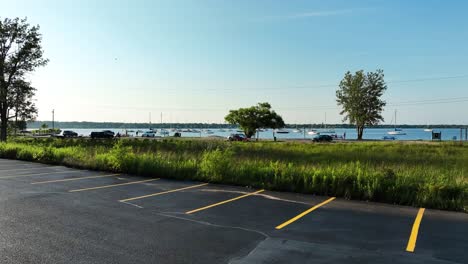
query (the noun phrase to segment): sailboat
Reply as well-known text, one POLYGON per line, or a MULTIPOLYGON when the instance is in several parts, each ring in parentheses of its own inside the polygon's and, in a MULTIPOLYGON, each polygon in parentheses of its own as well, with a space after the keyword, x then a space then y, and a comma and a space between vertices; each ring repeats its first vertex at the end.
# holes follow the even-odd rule
POLYGON ((431 128, 429 128, 429 125, 426 125, 426 128, 423 130, 426 132, 431 132, 434 130, 431 128))
POLYGON ((406 135, 406 133, 402 131, 402 129, 396 127, 397 119, 397 112, 395 109, 394 118, 395 122, 394 127, 395 125, 394 130, 387 132, 387 134, 392 135, 406 135))
POLYGON ((298 127, 296 124, 296 128, 291 132, 296 133, 302 133, 302 130, 299 128, 298 127))
POLYGON ((320 131, 320 133, 328 134, 332 134, 336 132, 335 131, 334 129, 327 129, 326 120, 326 112, 325 115, 324 126, 323 130, 320 131))
POLYGON ((213 134, 215 133, 211 130, 209 129, 205 129, 202 131, 206 134, 213 134))
POLYGON ((310 135, 318 135, 319 133, 318 134, 317 130, 312 128, 312 125, 309 126, 311 127, 307 130, 307 134, 310 135))
POLYGON ((164 136, 165 136, 169 135, 169 131, 163 128, 162 129, 163 123, 163 113, 161 112, 160 116, 160 120, 161 128, 159 133, 164 136))
POLYGON ((288 130, 284 129, 277 129, 276 128, 275 133, 282 134, 287 134, 290 132, 288 130))

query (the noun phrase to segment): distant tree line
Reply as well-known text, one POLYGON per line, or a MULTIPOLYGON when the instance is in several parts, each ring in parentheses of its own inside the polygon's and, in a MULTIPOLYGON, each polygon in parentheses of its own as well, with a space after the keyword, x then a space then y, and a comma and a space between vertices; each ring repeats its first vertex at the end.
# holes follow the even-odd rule
MULTIPOLYGON (((97 129, 101 128, 103 129, 110 128, 135 129, 162 128, 194 128, 201 129, 205 128, 216 129, 220 128, 229 129, 237 128, 237 125, 213 123, 164 123, 160 124, 138 123, 110 122, 66 122, 56 121, 54 126, 59 128, 82 129, 97 129)), ((403 125, 399 125, 400 128, 455 128, 466 127, 466 125, 456 124, 435 124, 431 125, 421 124, 418 125, 407 124, 403 125)), ((23 128, 34 129, 39 129, 44 123, 48 127, 52 127, 52 121, 32 121, 21 127, 23 128)), ((302 124, 286 124, 285 128, 322 128, 323 124, 319 123, 309 124, 302 124)), ((352 124, 327 124, 327 128, 343 128, 354 129, 357 127, 352 124)), ((369 128, 393 128, 393 125, 382 125, 377 125, 369 126, 369 128)))

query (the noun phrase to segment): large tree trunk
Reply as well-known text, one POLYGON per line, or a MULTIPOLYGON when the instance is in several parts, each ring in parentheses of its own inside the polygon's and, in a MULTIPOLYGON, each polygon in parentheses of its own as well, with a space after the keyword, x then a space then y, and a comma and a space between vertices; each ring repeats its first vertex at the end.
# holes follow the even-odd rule
POLYGON ((254 134, 251 130, 247 129, 245 129, 244 132, 245 136, 250 139, 254 134))
POLYGON ((7 94, 8 92, 5 80, 4 79, 3 72, 4 74, 3 67, 0 71, 1 75, 0 78, 0 141, 4 143, 7 139, 7 129, 8 121, 7 117, 8 115, 7 98, 7 94))
POLYGON ((363 134, 364 126, 357 126, 357 140, 362 140, 363 134))
POLYGON ((15 138, 17 136, 18 122, 18 115, 16 110, 15 113, 15 117, 14 130, 14 134, 15 138))
POLYGON ((7 111, 6 107, 1 107, 0 110, 0 120, 1 118, 0 125, 1 125, 0 132, 0 141, 5 142, 7 139, 7 128, 8 122, 7 115, 7 111))

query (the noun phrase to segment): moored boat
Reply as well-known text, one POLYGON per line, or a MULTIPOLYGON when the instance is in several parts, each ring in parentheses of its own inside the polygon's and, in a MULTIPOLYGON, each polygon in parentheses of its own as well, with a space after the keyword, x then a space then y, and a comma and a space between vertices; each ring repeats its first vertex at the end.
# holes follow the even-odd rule
POLYGON ((274 133, 283 134, 287 134, 290 132, 287 130, 278 129, 274 131, 276 132, 274 133))

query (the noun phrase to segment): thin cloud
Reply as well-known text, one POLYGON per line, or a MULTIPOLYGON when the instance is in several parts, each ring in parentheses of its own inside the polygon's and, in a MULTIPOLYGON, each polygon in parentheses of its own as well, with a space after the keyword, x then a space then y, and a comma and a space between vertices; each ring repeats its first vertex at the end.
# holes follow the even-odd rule
POLYGON ((298 18, 317 17, 322 17, 335 16, 340 15, 353 13, 356 10, 354 9, 345 9, 341 10, 321 11, 317 11, 301 13, 294 14, 287 16, 284 17, 286 18, 298 18))
POLYGON ((267 19, 302 19, 318 17, 327 17, 344 15, 351 14, 365 10, 369 9, 367 8, 354 8, 352 9, 328 10, 316 11, 297 13, 292 14, 267 17, 267 19))

